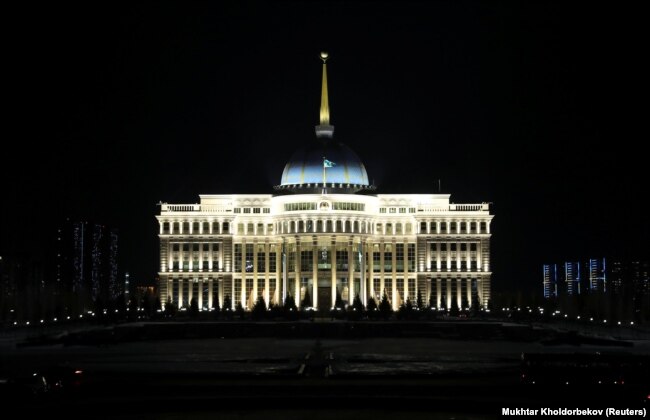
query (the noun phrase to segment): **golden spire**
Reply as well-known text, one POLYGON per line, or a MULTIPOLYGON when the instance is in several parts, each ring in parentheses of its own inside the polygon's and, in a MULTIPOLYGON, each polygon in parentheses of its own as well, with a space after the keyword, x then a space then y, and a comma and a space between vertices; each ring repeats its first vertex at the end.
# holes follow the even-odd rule
POLYGON ((333 135, 334 127, 330 125, 330 114, 328 97, 327 76, 327 69, 326 62, 329 56, 327 52, 321 52, 320 57, 323 62, 322 81, 322 88, 320 112, 320 124, 316 128, 316 135, 320 138, 331 138, 333 135))
POLYGON ((320 125, 329 125, 330 118, 329 109, 328 97, 327 76, 327 67, 326 62, 328 58, 328 52, 321 52, 319 57, 323 60, 322 75, 322 91, 321 95, 320 118, 320 125))

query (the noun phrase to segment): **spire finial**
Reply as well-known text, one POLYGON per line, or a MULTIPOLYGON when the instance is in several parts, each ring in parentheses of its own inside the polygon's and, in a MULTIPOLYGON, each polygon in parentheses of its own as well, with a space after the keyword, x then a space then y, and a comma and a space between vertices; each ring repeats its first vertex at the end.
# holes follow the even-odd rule
POLYGON ((334 127, 330 125, 330 114, 328 97, 327 74, 327 67, 326 62, 330 55, 324 51, 320 53, 320 57, 323 63, 322 78, 321 107, 320 105, 320 124, 316 128, 317 137, 332 137, 333 135, 334 127))

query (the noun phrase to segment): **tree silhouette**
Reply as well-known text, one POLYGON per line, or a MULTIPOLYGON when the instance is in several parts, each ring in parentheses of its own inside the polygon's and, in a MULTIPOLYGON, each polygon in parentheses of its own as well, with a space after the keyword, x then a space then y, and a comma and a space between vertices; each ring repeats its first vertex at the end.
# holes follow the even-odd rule
POLYGON ((190 317, 194 318, 198 317, 199 311, 198 303, 197 298, 193 297, 190 302, 190 304, 189 313, 190 317))
POLYGON ((417 291, 415 306, 416 304, 416 307, 420 309, 420 310, 424 308, 424 305, 422 297, 420 290, 417 291))
POLYGON ((344 309, 344 303, 342 299, 341 295, 337 287, 335 302, 335 308, 344 309))
POLYGON ((385 290, 384 291, 381 301, 379 305, 379 310, 380 314, 385 321, 389 318, 393 311, 392 307, 388 299, 388 297, 385 290))
POLYGON ((222 311, 231 311, 232 309, 232 301, 230 295, 225 295, 223 305, 222 311))
POLYGON ((173 317, 176 313, 177 312, 177 308, 175 304, 174 304, 172 300, 171 295, 169 295, 165 305, 165 315, 169 317, 173 317))
POLYGON ((258 320, 264 319, 267 315, 267 306, 265 300, 263 296, 259 296, 252 308, 251 315, 253 319, 258 320))
POLYGON ((295 301, 292 295, 288 294, 285 299, 283 310, 285 317, 289 319, 295 319, 297 316, 297 308, 295 302, 295 301))
POLYGON ((301 302, 301 307, 302 309, 313 306, 311 297, 309 293, 309 290, 305 290, 305 293, 303 298, 301 302))
POLYGON ((458 316, 459 314, 459 309, 457 299, 456 299, 452 297, 450 308, 449 312, 451 316, 458 316))

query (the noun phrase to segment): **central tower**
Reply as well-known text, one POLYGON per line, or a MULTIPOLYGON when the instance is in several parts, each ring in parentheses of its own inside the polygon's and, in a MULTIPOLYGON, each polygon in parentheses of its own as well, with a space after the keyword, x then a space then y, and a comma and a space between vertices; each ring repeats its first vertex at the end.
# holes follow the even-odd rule
POLYGON ((316 138, 297 150, 285 167, 282 175, 281 184, 274 187, 275 191, 284 191, 296 193, 317 193, 321 192, 338 193, 353 193, 363 190, 375 190, 374 186, 370 185, 365 167, 355 152, 344 144, 334 139, 334 126, 330 124, 330 115, 327 70, 327 61, 329 57, 328 52, 321 52, 322 68, 321 102, 319 116, 319 123, 315 128, 316 138))

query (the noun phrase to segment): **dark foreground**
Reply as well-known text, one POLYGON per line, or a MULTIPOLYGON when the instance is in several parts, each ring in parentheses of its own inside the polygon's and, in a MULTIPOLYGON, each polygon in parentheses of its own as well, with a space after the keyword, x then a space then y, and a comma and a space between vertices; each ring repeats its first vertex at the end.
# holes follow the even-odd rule
POLYGON ((176 324, 169 327, 154 326, 155 334, 167 336, 157 339, 130 331, 127 338, 113 329, 94 330, 31 342, 27 345, 5 343, 2 349, 2 372, 7 380, 0 387, 2 399, 26 413, 50 417, 55 412, 74 418, 304 418, 317 419, 366 418, 381 419, 404 415, 416 419, 476 419, 501 417, 502 408, 647 408, 650 343, 643 341, 623 341, 526 331, 513 334, 493 325, 480 329, 493 335, 476 339, 461 328, 442 325, 421 329, 402 328, 397 336, 379 337, 350 333, 338 338, 316 327, 303 327, 320 337, 297 338, 290 333, 303 326, 286 324, 287 334, 254 338, 247 335, 247 325, 208 328, 211 334, 195 332, 208 327, 176 324), (174 331, 190 331, 194 338, 173 339, 174 331))

